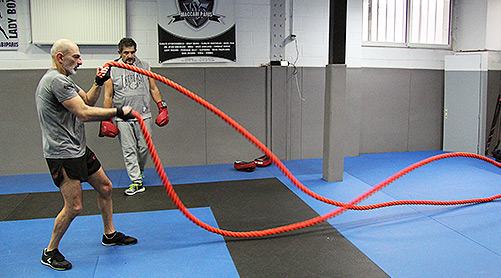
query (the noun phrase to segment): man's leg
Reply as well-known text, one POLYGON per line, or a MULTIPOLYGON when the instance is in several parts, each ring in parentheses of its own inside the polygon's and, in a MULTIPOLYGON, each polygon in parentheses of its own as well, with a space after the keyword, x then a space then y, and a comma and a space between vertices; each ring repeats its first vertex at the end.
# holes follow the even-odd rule
POLYGON ((112 192, 112 187, 113 187, 111 182, 101 167, 98 171, 90 176, 88 180, 89 184, 98 192, 97 197, 97 203, 102 215, 103 222, 104 226, 104 234, 110 234, 115 232, 113 221, 113 207, 111 194, 112 192))
POLYGON ((63 197, 64 203, 63 208, 57 216, 54 223, 54 227, 48 247, 43 250, 41 263, 57 270, 67 270, 72 268, 71 263, 67 261, 63 255, 59 252, 58 247, 61 240, 74 218, 79 215, 82 209, 82 195, 81 184, 79 180, 70 179, 63 168, 60 173, 62 174, 63 180, 59 186, 60 191, 63 197))
MULTIPOLYGON (((138 154, 140 171, 141 173, 144 171, 149 155, 150 155, 148 146, 145 139, 140 127, 139 123, 135 123, 134 130, 135 128, 136 137, 139 139, 137 140, 138 146, 138 154)), ((144 119, 145 125, 146 126, 149 133, 151 134, 151 122, 152 122, 151 118, 146 118, 148 119, 144 119)))
POLYGON ((74 218, 79 215, 82 209, 82 193, 81 184, 79 180, 74 180, 69 178, 63 168, 62 172, 64 179, 59 188, 64 200, 64 204, 63 208, 57 216, 55 220, 52 234, 51 239, 47 248, 47 251, 51 251, 58 248, 60 241, 70 225, 74 218))
POLYGON ((118 121, 117 126, 120 132, 119 135, 119 139, 123 153, 124 161, 128 175, 132 183, 142 183, 141 174, 139 166, 138 159, 137 140, 134 131, 133 127, 131 123, 118 121))
POLYGON ((97 197, 97 204, 101 211, 103 221, 104 229, 102 244, 107 246, 114 245, 129 245, 137 243, 137 239, 116 231, 114 227, 113 219, 112 184, 102 168, 101 166, 98 171, 91 175, 88 180, 89 184, 98 192, 97 197))

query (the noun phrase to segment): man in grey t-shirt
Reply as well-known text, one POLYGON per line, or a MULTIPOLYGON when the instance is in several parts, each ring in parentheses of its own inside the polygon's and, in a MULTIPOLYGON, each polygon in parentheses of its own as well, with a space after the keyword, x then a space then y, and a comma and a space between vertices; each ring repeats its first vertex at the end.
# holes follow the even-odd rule
POLYGON ((95 83, 86 94, 69 76, 75 74, 82 63, 81 55, 78 47, 74 42, 63 39, 55 42, 51 49, 52 66, 41 79, 35 93, 37 111, 42 134, 43 153, 54 182, 61 192, 64 202, 64 206, 56 218, 50 241, 47 248, 43 250, 41 263, 57 270, 66 270, 73 267, 58 250, 59 243, 72 221, 82 211, 82 191, 81 182, 87 181, 97 192, 97 202, 102 214, 104 229, 102 245, 127 245, 137 243, 137 239, 125 235, 115 230, 113 221, 112 192, 112 183, 106 175, 95 155, 86 145, 84 122, 91 121, 98 121, 116 116, 125 119, 133 118, 130 105, 118 108, 103 108, 93 107, 100 95, 101 87, 107 79, 106 74, 109 68, 99 68, 96 73, 95 83))
MULTIPOLYGON (((158 126, 164 126, 169 122, 169 118, 167 110, 167 104, 163 101, 159 90, 154 79, 130 70, 117 67, 110 68, 110 79, 105 82, 105 89, 103 107, 117 107, 129 105, 143 117, 147 129, 151 132, 151 127, 152 115, 150 107, 150 96, 157 104, 159 112, 155 122, 158 126)), ((104 136, 115 137, 118 132, 118 138, 121 145, 124 160, 127 172, 131 183, 124 193, 130 196, 146 190, 143 184, 143 174, 149 154, 148 148, 137 119, 132 119, 128 120, 117 119, 115 128, 110 120, 102 122, 101 126, 101 130, 106 126, 118 131, 110 134, 105 131, 101 132, 104 136)), ((132 38, 122 38, 118 45, 119 61, 146 70, 150 70, 150 65, 135 56, 137 45, 132 38)))

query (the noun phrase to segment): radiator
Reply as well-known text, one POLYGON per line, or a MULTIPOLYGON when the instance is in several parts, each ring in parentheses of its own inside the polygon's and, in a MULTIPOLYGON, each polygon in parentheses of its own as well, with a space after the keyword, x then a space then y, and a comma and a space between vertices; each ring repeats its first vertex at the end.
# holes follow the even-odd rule
POLYGON ((126 33, 126 0, 30 0, 30 6, 32 38, 32 43, 37 44, 52 44, 57 40, 63 38, 69 39, 81 45, 116 45, 121 38, 125 37, 126 33))

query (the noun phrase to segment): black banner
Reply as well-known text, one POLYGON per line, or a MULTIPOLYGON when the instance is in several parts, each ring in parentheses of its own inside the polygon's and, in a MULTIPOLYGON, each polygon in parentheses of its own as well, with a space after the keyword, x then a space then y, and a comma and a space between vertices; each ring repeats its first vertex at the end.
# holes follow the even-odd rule
MULTIPOLYGON (((235 32, 235 25, 224 33, 213 38, 200 40, 183 38, 173 35, 159 26, 158 25, 159 47, 159 62, 161 63, 168 60, 180 58, 186 58, 191 57, 194 62, 212 62, 216 59, 212 58, 217 57, 232 61, 236 61, 235 32)), ((189 62, 191 59, 185 59, 183 60, 189 62)))
POLYGON ((235 12, 235 5, 234 0, 157 0, 158 14, 158 37, 159 59, 159 63, 201 63, 236 62, 236 26, 234 14, 235 12))

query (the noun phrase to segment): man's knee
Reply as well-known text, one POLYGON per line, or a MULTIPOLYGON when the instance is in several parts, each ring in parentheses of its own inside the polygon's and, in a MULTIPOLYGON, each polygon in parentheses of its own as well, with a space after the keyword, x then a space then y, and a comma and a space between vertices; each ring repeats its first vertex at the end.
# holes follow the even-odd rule
POLYGON ((112 183, 108 177, 106 175, 102 169, 100 169, 100 170, 91 176, 89 180, 90 184, 93 186, 100 196, 100 197, 104 199, 108 199, 111 198, 112 191, 113 187, 112 183))
POLYGON ((81 211, 82 213, 83 205, 81 204, 74 206, 72 210, 74 215, 75 215, 75 217, 79 215, 80 215, 81 211))
POLYGON ((104 180, 101 186, 100 185, 101 189, 99 192, 103 198, 107 198, 111 197, 113 186, 110 180, 109 179, 105 181, 104 180))
POLYGON ((65 209, 66 207, 67 214, 72 218, 74 218, 78 216, 82 212, 83 206, 81 202, 73 202, 70 204, 66 204, 65 209))

